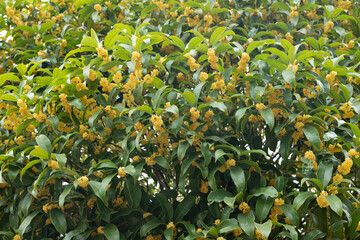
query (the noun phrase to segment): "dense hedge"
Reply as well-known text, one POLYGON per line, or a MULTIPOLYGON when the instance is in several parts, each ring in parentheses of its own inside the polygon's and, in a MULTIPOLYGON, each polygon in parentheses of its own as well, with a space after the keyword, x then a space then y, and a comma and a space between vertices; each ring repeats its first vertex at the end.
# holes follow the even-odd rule
POLYGON ((5 34, 0 43, 0 239, 148 239, 359 239, 360 221, 359 195, 360 135, 359 125, 360 95, 360 21, 358 1, 308 0, 279 1, 209 0, 184 1, 166 0, 56 0, 46 1, 18 0, 0 2, 0 31, 5 34))

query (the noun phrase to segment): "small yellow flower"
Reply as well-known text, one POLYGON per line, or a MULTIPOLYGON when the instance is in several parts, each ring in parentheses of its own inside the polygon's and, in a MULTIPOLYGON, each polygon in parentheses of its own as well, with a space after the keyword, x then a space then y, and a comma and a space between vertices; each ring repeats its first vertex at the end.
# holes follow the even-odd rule
POLYGON ((126 176, 126 172, 124 171, 124 167, 120 167, 118 170, 118 173, 120 177, 124 178, 126 176))
POLYGON ((83 189, 84 188, 88 186, 88 178, 85 176, 83 176, 79 178, 79 187, 80 185, 83 189))
POLYGON ((316 198, 318 205, 322 208, 327 208, 325 207, 329 206, 329 204, 326 199, 325 196, 328 196, 328 193, 326 191, 322 191, 319 197, 317 197, 317 200, 316 198))
POLYGON ((281 199, 278 198, 276 199, 275 200, 274 205, 277 207, 279 207, 283 205, 284 205, 284 200, 280 198, 281 199))
POLYGON ((148 212, 143 214, 143 218, 147 218, 149 216, 153 214, 148 212))
POLYGON ((95 3, 94 8, 97 12, 101 12, 102 10, 101 9, 101 5, 100 4, 96 4, 95 3))
POLYGON ((173 222, 169 222, 169 225, 168 223, 166 227, 167 229, 172 227, 175 228, 175 226, 173 222))
POLYGON ((250 208, 248 204, 244 202, 242 202, 239 206, 239 210, 243 212, 243 213, 247 213, 250 212, 250 208))

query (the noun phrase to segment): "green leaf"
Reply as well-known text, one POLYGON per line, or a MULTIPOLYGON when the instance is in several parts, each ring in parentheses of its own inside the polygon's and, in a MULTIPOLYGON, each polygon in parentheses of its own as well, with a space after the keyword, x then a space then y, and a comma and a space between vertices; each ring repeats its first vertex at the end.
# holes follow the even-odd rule
POLYGON ((235 185, 237 189, 238 194, 239 193, 243 191, 244 191, 246 182, 245 175, 244 171, 243 170, 240 166, 232 166, 234 167, 230 167, 230 171, 231 177, 232 178, 235 185))
POLYGON ((163 224, 162 222, 155 218, 154 219, 150 219, 152 220, 148 222, 144 224, 143 224, 140 230, 140 237, 143 237, 152 230, 162 224, 163 224))
POLYGON ((215 29, 210 38, 210 45, 213 46, 222 38, 222 34, 225 32, 226 28, 227 27, 219 27, 215 29))
POLYGON ((173 238, 173 232, 174 234, 173 229, 173 227, 169 228, 167 228, 164 232, 165 239, 168 240, 172 240, 173 238))
POLYGON ((260 110, 261 115, 265 120, 265 121, 269 126, 271 131, 273 129, 275 122, 273 113, 271 109, 272 108, 268 108, 266 109, 260 110))
POLYGON ((286 204, 280 207, 281 209, 284 213, 287 219, 288 218, 291 222, 291 223, 295 225, 295 226, 299 226, 299 216, 298 212, 294 209, 292 205, 288 204, 286 204))
POLYGON ((73 187, 72 183, 71 185, 67 185, 62 193, 60 194, 59 199, 59 204, 60 208, 63 208, 66 196, 69 194, 73 187))
POLYGON ((282 71, 282 75, 285 81, 289 83, 291 86, 295 88, 296 87, 295 74, 293 70, 291 69, 286 69, 282 71))
POLYGON ((233 197, 233 194, 223 189, 216 189, 218 190, 211 191, 207 198, 209 203, 216 202, 220 202, 224 201, 224 198, 227 197, 233 197))
POLYGON ((255 219, 254 215, 252 211, 249 212, 245 214, 242 213, 238 214, 238 221, 243 231, 248 235, 253 237, 254 236, 255 224, 255 219))
POLYGON ((3 94, 0 96, 0 100, 10 101, 17 102, 18 98, 13 94, 7 93, 9 94, 3 94))
POLYGON ((266 44, 265 43, 264 41, 255 41, 251 43, 250 43, 246 50, 247 53, 250 54, 251 54, 251 52, 257 48, 262 46, 266 44))
POLYGON ((92 129, 93 128, 98 119, 103 112, 104 111, 100 110, 94 113, 94 114, 90 116, 89 121, 88 119, 89 125, 92 129))
POLYGON ((246 112, 248 108, 249 107, 245 107, 245 108, 238 109, 235 114, 235 118, 236 124, 239 124, 240 120, 244 115, 246 112))
POLYGON ((263 195, 264 196, 259 197, 256 202, 255 211, 256 218, 261 222, 266 218, 273 204, 274 199, 263 195))
POLYGON ((328 195, 330 196, 325 196, 326 200, 330 205, 330 208, 340 216, 342 216, 343 210, 342 201, 335 195, 328 195))
POLYGON ((321 140, 317 130, 315 127, 308 125, 307 125, 302 128, 304 134, 308 140, 315 148, 320 149, 321 147, 321 140))
POLYGON ((185 196, 185 197, 179 204, 176 208, 174 215, 174 219, 175 223, 179 222, 179 221, 183 220, 184 216, 188 213, 195 204, 195 200, 196 200, 195 194, 191 193, 185 196))
POLYGON ((52 146, 50 141, 48 137, 42 134, 41 135, 37 136, 35 140, 36 140, 37 144, 42 148, 40 149, 43 149, 47 151, 49 158, 52 152, 52 146))
POLYGON ((219 150, 216 150, 215 155, 215 162, 221 157, 227 154, 221 149, 217 149, 219 150))
POLYGON ((170 169, 170 166, 166 159, 163 157, 158 156, 156 157, 155 157, 154 161, 162 167, 166 169, 170 169))
POLYGON ((185 45, 181 39, 175 36, 170 36, 170 37, 172 40, 172 44, 178 47, 183 51, 185 50, 185 45))
POLYGON ((110 31, 106 36, 104 40, 104 45, 105 49, 112 49, 112 48, 114 45, 117 37, 120 32, 120 30, 116 29, 114 29, 110 31))
POLYGON ((65 234, 67 229, 67 224, 66 219, 63 213, 60 209, 56 208, 52 209, 51 209, 49 213, 52 224, 53 224, 58 232, 62 234, 65 234))
POLYGON ((218 227, 220 233, 224 233, 232 231, 236 229, 240 228, 240 227, 236 219, 232 218, 228 219, 226 219, 222 220, 218 227))
POLYGON ((308 198, 312 196, 313 198, 315 194, 314 192, 300 192, 295 198, 293 202, 293 207, 294 205, 295 210, 298 210, 308 198))
POLYGON ((87 46, 95 48, 97 48, 98 44, 95 38, 87 36, 83 37, 83 38, 81 42, 81 46, 87 46))
POLYGON ((28 163, 27 164, 24 168, 23 167, 20 174, 20 178, 22 181, 22 178, 25 173, 28 169, 33 167, 35 165, 42 162, 41 160, 35 160, 31 161, 28 163))
POLYGON ((278 193, 276 189, 275 188, 271 186, 266 186, 268 187, 263 187, 256 190, 256 192, 252 195, 254 196, 258 196, 263 195, 275 198, 276 196, 277 198, 278 193))
POLYGON ((173 217, 173 210, 172 205, 168 200, 168 199, 165 195, 161 193, 157 193, 156 196, 156 197, 159 202, 162 209, 163 214, 165 215, 167 221, 170 221, 173 217))
POLYGON ((183 93, 182 94, 183 98, 192 106, 194 106, 196 103, 196 99, 195 95, 191 92, 185 92, 183 93))
POLYGON ((59 164, 60 168, 66 167, 65 166, 67 161, 67 158, 65 154, 55 154, 55 157, 59 164))
POLYGON ((27 228, 30 224, 32 220, 40 211, 35 211, 31 213, 22 221, 21 225, 20 225, 18 230, 21 237, 23 237, 23 235, 25 232, 27 228))
POLYGON ((269 236, 272 229, 272 222, 273 221, 269 220, 268 221, 262 224, 255 223, 255 225, 257 229, 263 236, 266 240, 267 240, 269 236))
POLYGON ((298 233, 294 227, 290 225, 284 224, 283 223, 284 228, 288 230, 289 230, 291 239, 294 240, 298 240, 298 233))
POLYGON ((160 88, 155 94, 153 101, 153 110, 156 111, 159 107, 161 98, 160 98, 163 92, 167 87, 168 86, 164 86, 160 88))
POLYGON ((129 177, 127 177, 126 180, 125 189, 126 187, 125 195, 128 200, 130 203, 132 208, 136 208, 140 205, 142 193, 142 189, 139 185, 137 181, 137 183, 134 183, 133 179, 129 177))
POLYGON ((158 5, 156 4, 151 4, 147 6, 141 11, 141 18, 145 17, 147 14, 153 11, 158 8, 158 5))
MULTIPOLYGON (((5 82, 9 80, 10 81, 20 82, 19 81, 21 80, 15 75, 13 74, 15 73, 6 73, 1 75, 0 76, 0 86, 2 86, 5 82)), ((26 73, 26 70, 25 71, 26 73)))
POLYGON ((49 155, 47 151, 43 149, 34 149, 30 152, 30 156, 32 156, 42 159, 49 159, 49 155))
POLYGON ((327 186, 331 179, 333 172, 333 164, 334 163, 330 162, 321 161, 318 167, 317 172, 317 179, 319 179, 323 185, 323 187, 327 187, 327 186))
POLYGON ((205 142, 204 141, 201 145, 201 151, 205 161, 205 167, 206 167, 210 164, 212 156, 209 145, 209 143, 205 142))
POLYGON ((120 233, 117 227, 113 224, 110 224, 108 225, 102 229, 106 238, 109 240, 120 240, 120 233))
POLYGON ((177 151, 178 159, 181 161, 184 157, 188 148, 189 148, 190 144, 187 142, 181 142, 178 147, 177 151))

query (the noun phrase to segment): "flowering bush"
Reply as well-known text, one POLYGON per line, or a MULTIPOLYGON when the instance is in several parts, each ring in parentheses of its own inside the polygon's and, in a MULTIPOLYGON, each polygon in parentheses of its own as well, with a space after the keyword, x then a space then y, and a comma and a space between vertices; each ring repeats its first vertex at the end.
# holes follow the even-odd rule
POLYGON ((360 141, 359 117, 360 113, 360 22, 358 1, 308 0, 279 1, 201 0, 192 1, 156 0, 133 1, 127 0, 52 0, 0 1, 0 28, 5 35, 0 42, 0 239, 220 239, 358 239, 360 227, 359 189, 360 141))

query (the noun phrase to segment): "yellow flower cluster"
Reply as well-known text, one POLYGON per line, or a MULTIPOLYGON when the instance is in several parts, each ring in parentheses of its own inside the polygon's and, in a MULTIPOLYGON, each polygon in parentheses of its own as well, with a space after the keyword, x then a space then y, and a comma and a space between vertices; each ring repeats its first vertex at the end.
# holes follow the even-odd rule
POLYGON ((90 209, 94 209, 93 208, 96 202, 96 197, 94 197, 90 199, 87 201, 87 205, 90 209))
POLYGON ((279 207, 285 204, 284 200, 280 198, 276 198, 274 202, 274 205, 277 207, 279 207))
POLYGON ((58 169, 59 167, 59 165, 57 161, 51 160, 49 162, 48 160, 48 165, 51 169, 55 170, 53 169, 58 169))
POLYGON ((318 164, 317 166, 316 158, 313 152, 313 151, 310 150, 306 152, 304 156, 304 158, 312 161, 311 165, 313 166, 314 170, 317 170, 318 164))
POLYGON ((200 64, 196 63, 196 60, 192 57, 190 53, 186 53, 184 56, 188 59, 187 61, 187 65, 189 66, 191 71, 196 71, 200 66, 200 64))
POLYGON ((238 65, 237 72, 239 73, 246 72, 247 70, 247 64, 250 59, 250 56, 245 52, 243 52, 240 60, 238 63, 238 65))
POLYGON ((201 185, 200 192, 206 194, 208 193, 208 189, 209 183, 206 181, 201 180, 201 185))
POLYGON ((190 119, 192 122, 196 122, 197 120, 198 118, 199 120, 200 115, 200 111, 196 110, 197 109, 193 107, 193 108, 190 109, 190 113, 191 115, 190 119))
POLYGON ((325 25, 324 30, 325 33, 331 32, 329 31, 333 28, 334 24, 332 21, 328 21, 325 25))
POLYGON ((356 157, 354 158, 359 158, 360 157, 360 153, 355 150, 356 149, 350 149, 348 152, 348 153, 351 158, 356 157))
POLYGON ((256 104, 256 109, 260 111, 260 110, 264 110, 268 108, 262 103, 258 103, 260 104, 256 104))
POLYGON ((13 240, 21 240, 23 239, 19 236, 21 235, 15 235, 13 238, 13 240))
POLYGON ((298 12, 296 11, 297 7, 291 7, 291 11, 292 10, 290 14, 289 15, 290 18, 293 19, 297 17, 298 16, 298 12))
POLYGON ((41 111, 38 112, 40 113, 34 113, 33 115, 36 120, 40 122, 42 122, 46 121, 47 117, 46 114, 45 114, 41 111))
POLYGON ((353 164, 353 160, 350 158, 346 158, 344 162, 340 165, 338 166, 337 170, 340 174, 345 175, 347 175, 350 171, 353 164))
POLYGON ((135 61, 135 76, 140 79, 142 76, 142 71, 141 54, 139 52, 135 51, 132 54, 131 61, 135 61))
POLYGON ((125 202, 124 202, 122 197, 117 197, 119 198, 115 198, 112 202, 114 207, 122 206, 125 202))
POLYGON ((126 176, 126 172, 124 171, 124 167, 120 167, 118 170, 118 173, 120 177, 124 178, 126 176))
POLYGON ((343 176, 341 174, 337 173, 334 177, 333 175, 333 181, 334 183, 343 179, 343 176))
POLYGON ((203 24, 207 27, 208 27, 212 24, 213 20, 212 16, 209 14, 208 14, 204 16, 205 24, 203 24))
POLYGON ((96 12, 101 12, 102 11, 101 6, 100 4, 95 4, 94 6, 94 10, 98 11, 96 12))
POLYGON ((305 125, 305 123, 309 122, 308 118, 312 116, 308 115, 301 115, 296 118, 297 122, 296 121, 294 128, 295 126, 296 131, 294 133, 292 137, 294 141, 295 144, 300 138, 304 137, 304 135, 302 129, 305 125))
POLYGON ((116 110, 110 108, 112 107, 109 105, 107 106, 106 106, 104 110, 105 110, 109 117, 109 118, 114 119, 117 115, 116 110))
POLYGON ((147 212, 143 214, 143 217, 144 219, 152 215, 152 213, 148 212, 147 212))
POLYGON ((328 152, 329 151, 333 154, 337 152, 341 152, 342 146, 338 143, 336 144, 329 144, 329 146, 327 148, 328 152))
POLYGON ((322 191, 320 194, 319 198, 318 196, 316 200, 318 204, 321 208, 325 208, 329 206, 330 205, 327 201, 325 197, 326 196, 328 196, 328 193, 326 191, 322 191))
POLYGON ((166 229, 171 228, 175 228, 175 226, 173 222, 169 222, 166 227, 166 229))
POLYGON ((67 99, 67 95, 63 93, 59 95, 60 100, 66 112, 71 113, 72 108, 69 104, 67 99))
POLYGON ((98 57, 103 58, 107 57, 108 56, 108 52, 107 50, 103 48, 102 44, 98 44, 98 46, 96 48, 98 55, 98 57))
POLYGON ((237 229, 236 229, 232 231, 234 238, 236 238, 240 236, 243 232, 244 231, 240 228, 239 228, 237 229))
POLYGON ((243 212, 244 214, 250 212, 250 207, 249 206, 246 202, 242 202, 239 206, 239 208, 238 206, 239 210, 243 212))
POLYGON ((149 157, 147 157, 146 156, 145 161, 148 166, 152 166, 156 164, 156 163, 154 159, 156 156, 156 154, 154 153, 149 157))
POLYGON ((19 111, 22 117, 24 117, 30 115, 30 113, 28 109, 27 105, 23 100, 19 99, 17 102, 17 104, 19 107, 19 111))
POLYGON ((208 62, 210 63, 210 67, 213 69, 217 70, 218 68, 218 58, 215 54, 215 50, 211 48, 209 48, 207 52, 208 58, 208 62))
POLYGON ((328 82, 330 86, 333 86, 335 83, 337 72, 335 71, 331 71, 330 74, 326 75, 326 77, 325 77, 328 82))
POLYGON ((122 80, 122 76, 121 72, 116 72, 113 76, 113 78, 112 78, 115 83, 120 83, 122 80))
POLYGON ((43 210, 45 213, 49 213, 47 212, 49 211, 56 208, 60 209, 60 206, 57 204, 45 204, 42 209, 43 209, 43 210))
POLYGON ((211 88, 213 90, 218 89, 224 91, 225 91, 225 83, 223 77, 221 75, 215 74, 215 82, 212 83, 211 88))
POLYGON ((158 132, 162 132, 164 131, 163 127, 162 129, 163 121, 161 116, 153 115, 152 116, 150 120, 153 124, 156 131, 158 132))
POLYGON ((341 107, 340 105, 339 111, 340 110, 344 112, 343 118, 345 119, 353 117, 354 115, 353 110, 352 112, 351 102, 346 102, 348 103, 344 103, 341 107))
POLYGON ((89 179, 85 176, 83 176, 79 178, 79 187, 80 185, 83 189, 84 188, 88 186, 88 181, 89 179))
POLYGON ((111 92, 112 89, 118 86, 116 85, 118 84, 112 83, 110 83, 107 78, 101 78, 100 82, 100 86, 102 86, 102 90, 105 92, 111 92))

